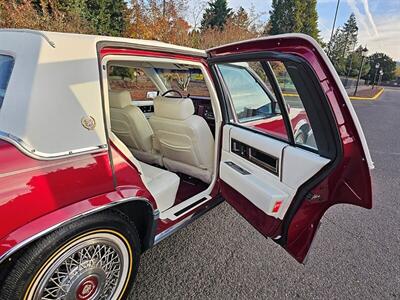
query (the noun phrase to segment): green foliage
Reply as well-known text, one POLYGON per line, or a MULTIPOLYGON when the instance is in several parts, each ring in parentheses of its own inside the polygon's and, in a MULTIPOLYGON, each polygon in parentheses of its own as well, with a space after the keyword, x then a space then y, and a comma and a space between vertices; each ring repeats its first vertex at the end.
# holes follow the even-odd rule
POLYGON ((349 63, 353 57, 358 61, 358 57, 361 57, 361 53, 359 51, 354 53, 353 48, 354 49, 357 43, 358 35, 358 28, 354 14, 351 14, 349 18, 344 25, 343 28, 338 28, 332 37, 327 46, 329 56, 337 71, 340 75, 344 75, 348 73, 349 63), (353 53, 353 56, 349 56, 353 53))
POLYGON ((212 0, 208 2, 208 6, 205 10, 201 24, 201 29, 204 30, 208 28, 212 28, 216 27, 222 30, 228 19, 232 14, 232 9, 228 7, 226 0, 212 0))
POLYGON ((302 4, 303 8, 298 12, 299 16, 302 20, 302 26, 299 32, 305 33, 306 34, 312 37, 318 41, 320 41, 318 26, 318 15, 316 7, 317 1, 318 0, 310 0, 308 1, 302 1, 302 4))
MULTIPOLYGON (((369 81, 373 81, 375 76, 376 70, 376 65, 379 63, 378 73, 381 69, 384 73, 381 79, 384 81, 391 80, 395 79, 396 63, 392 58, 387 55, 383 53, 375 53, 368 57, 369 58, 370 70, 368 74, 369 81)), ((377 77, 378 78, 379 74, 377 77)))
MULTIPOLYGON (((358 76, 362 61, 362 51, 363 47, 359 46, 356 50, 351 53, 350 53, 346 59, 346 67, 345 72, 339 73, 341 75, 347 75, 350 77, 356 77, 358 76)), ((370 69, 370 67, 365 58, 361 76, 364 78, 368 73, 370 69)))
POLYGON ((318 16, 316 8, 317 0, 310 0, 306 1, 300 0, 272 0, 272 7, 270 11, 270 18, 266 33, 273 35, 278 34, 294 32, 303 33, 309 35, 318 41, 321 42, 319 35, 318 24, 318 16))
POLYGON ((83 16, 86 9, 86 0, 58 0, 57 3, 58 3, 58 7, 60 10, 67 11, 79 14, 79 15, 83 16))
MULTIPOLYGON (((100 35, 121 36, 124 31, 125 21, 125 15, 127 7, 124 0, 59 0, 54 2, 58 9, 63 12, 73 13, 79 15, 82 19, 86 20, 93 31, 100 35)), ((41 0, 32 0, 33 6, 37 9, 39 13, 42 13, 44 8, 42 6, 45 2, 41 0)))
POLYGON ((346 52, 345 55, 357 44, 358 36, 358 28, 356 20, 355 15, 352 13, 349 18, 344 25, 342 31, 343 36, 344 35, 345 42, 344 49, 342 49, 346 52))
POLYGON ((292 18, 292 12, 291 5, 294 0, 272 0, 272 7, 270 11, 269 10, 270 15, 269 24, 269 34, 274 35, 284 33, 292 32, 294 26, 292 18))
POLYGON ((345 36, 340 28, 338 28, 335 32, 327 46, 329 56, 339 75, 344 75, 346 72, 346 57, 343 55, 347 52, 345 52, 345 36))
POLYGON ((95 29, 98 34, 103 35, 120 36, 124 30, 124 15, 126 8, 126 3, 122 0, 88 0, 83 11, 83 17, 88 20, 95 29))
POLYGON ((112 76, 117 76, 122 78, 122 79, 126 78, 133 79, 135 78, 135 70, 134 68, 130 68, 117 66, 112 66, 111 68, 110 66, 109 75, 112 76))

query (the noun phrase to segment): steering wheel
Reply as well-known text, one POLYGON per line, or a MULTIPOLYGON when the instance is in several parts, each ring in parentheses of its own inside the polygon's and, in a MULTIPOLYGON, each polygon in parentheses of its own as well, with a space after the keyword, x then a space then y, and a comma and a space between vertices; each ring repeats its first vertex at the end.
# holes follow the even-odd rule
POLYGON ((171 90, 168 90, 161 95, 162 96, 164 96, 172 92, 173 92, 179 95, 181 99, 182 97, 183 99, 183 95, 178 91, 174 89, 169 89, 171 90))

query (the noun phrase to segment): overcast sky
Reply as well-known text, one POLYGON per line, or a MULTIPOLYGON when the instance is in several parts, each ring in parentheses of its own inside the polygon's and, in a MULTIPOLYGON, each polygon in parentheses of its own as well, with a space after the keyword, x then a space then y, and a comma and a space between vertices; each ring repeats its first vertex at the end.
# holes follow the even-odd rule
MULTIPOLYGON (((356 15, 357 21, 359 28, 359 43, 367 46, 371 53, 378 52, 383 52, 400 62, 400 0, 340 0, 340 4, 336 26, 342 26, 352 12, 356 15)), ((321 34, 325 41, 329 41, 337 0, 317 0, 317 8, 319 16, 319 27, 321 34)), ((268 12, 270 9, 272 0, 250 0, 246 1, 236 0, 228 0, 229 6, 233 8, 237 8, 241 5, 246 8, 254 7, 257 13, 263 13, 262 17, 262 21, 266 21, 269 16, 268 12)), ((194 7, 199 4, 199 0, 190 0, 190 6, 194 7)))

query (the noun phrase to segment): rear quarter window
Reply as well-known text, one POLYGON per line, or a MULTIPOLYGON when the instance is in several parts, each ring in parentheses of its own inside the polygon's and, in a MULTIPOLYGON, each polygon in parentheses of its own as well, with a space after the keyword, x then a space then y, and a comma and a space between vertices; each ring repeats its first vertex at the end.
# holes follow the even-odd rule
POLYGON ((8 84, 14 64, 14 58, 10 56, 4 55, 0 55, 0 109, 1 109, 5 95, 8 84))

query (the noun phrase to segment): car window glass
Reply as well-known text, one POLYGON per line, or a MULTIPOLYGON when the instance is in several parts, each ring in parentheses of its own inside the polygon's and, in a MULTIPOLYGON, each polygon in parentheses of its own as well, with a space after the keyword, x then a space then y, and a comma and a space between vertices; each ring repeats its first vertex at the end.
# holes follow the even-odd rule
POLYGON ((294 140, 296 144, 317 150, 317 148, 313 132, 310 124, 309 119, 302 100, 290 75, 284 63, 280 61, 270 61, 269 63, 281 90, 283 98, 287 107, 289 118, 293 132, 294 140))
POLYGON ((108 70, 108 76, 109 86, 111 90, 115 91, 122 90, 126 90, 130 91, 131 96, 132 100, 136 101, 147 100, 152 100, 158 94, 158 90, 156 86, 146 74, 144 70, 139 68, 134 68, 115 66, 110 66, 108 70))
POLYGON ((2 106, 6 91, 11 74, 14 64, 14 58, 10 56, 2 55, 0 55, 0 108, 2 106))
POLYGON ((159 68, 155 68, 156 72, 168 90, 172 89, 177 91, 184 96, 205 97, 209 97, 209 91, 206 84, 203 73, 199 68, 186 67, 180 64, 179 69, 159 68))
POLYGON ((242 126, 248 127, 287 141, 288 137, 285 125, 279 106, 271 89, 265 72, 260 62, 239 62, 241 63, 217 64, 221 76, 229 93, 237 120, 242 126))

